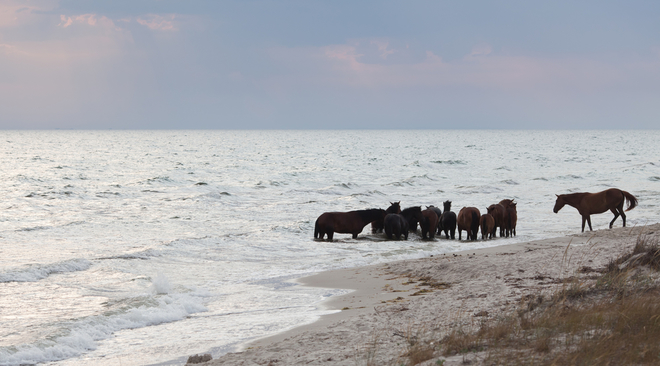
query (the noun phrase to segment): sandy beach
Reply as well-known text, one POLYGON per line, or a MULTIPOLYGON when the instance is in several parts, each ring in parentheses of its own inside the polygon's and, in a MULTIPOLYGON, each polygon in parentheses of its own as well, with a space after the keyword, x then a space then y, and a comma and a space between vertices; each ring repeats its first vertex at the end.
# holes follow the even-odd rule
MULTIPOLYGON (((434 256, 422 259, 401 261, 373 266, 325 272, 298 280, 301 284, 309 286, 350 289, 354 291, 341 296, 334 297, 319 305, 337 311, 311 324, 298 327, 284 333, 258 340, 246 345, 240 352, 226 354, 203 365, 366 365, 370 364, 401 365, 413 338, 439 339, 456 327, 476 327, 482 319, 497 317, 511 311, 529 299, 530 295, 555 291, 563 279, 577 274, 579 269, 604 267, 610 260, 631 249, 640 235, 660 237, 660 223, 641 227, 631 227, 580 233, 563 237, 434 256)), ((439 352, 421 365, 437 365, 440 359, 443 365, 462 365, 466 356, 443 357, 439 352)), ((473 354, 472 364, 479 364, 479 354, 473 354)))

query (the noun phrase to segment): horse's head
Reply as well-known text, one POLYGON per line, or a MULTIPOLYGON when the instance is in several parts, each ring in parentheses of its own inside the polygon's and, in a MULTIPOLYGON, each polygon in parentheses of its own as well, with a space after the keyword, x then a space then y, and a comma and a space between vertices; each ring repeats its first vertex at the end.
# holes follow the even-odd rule
POLYGON ((390 202, 390 207, 385 211, 388 213, 394 213, 399 214, 401 211, 400 205, 400 201, 396 202, 390 202))
POLYGON ((555 213, 558 213, 559 210, 564 207, 566 203, 563 197, 563 195, 556 195, 557 197, 555 205, 553 209, 554 214, 555 213))
POLYGON ((443 202, 444 209, 443 212, 446 212, 451 210, 451 201, 447 200, 448 201, 443 202))

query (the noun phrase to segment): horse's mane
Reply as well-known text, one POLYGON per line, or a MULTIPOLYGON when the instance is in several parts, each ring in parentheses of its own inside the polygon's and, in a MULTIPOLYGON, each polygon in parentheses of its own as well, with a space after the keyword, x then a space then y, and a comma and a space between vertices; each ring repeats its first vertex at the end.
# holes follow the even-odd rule
POLYGON ((558 195, 563 198, 567 203, 574 203, 586 195, 590 193, 587 192, 579 192, 575 193, 566 194, 558 195))
POLYGON ((409 207, 401 211, 401 214, 412 212, 420 212, 421 214, 421 206, 412 206, 414 207, 409 207))
POLYGON ((385 211, 381 209, 375 208, 371 208, 373 209, 360 210, 352 211, 355 213, 362 219, 365 220, 369 220, 375 216, 380 213, 384 213, 385 211))

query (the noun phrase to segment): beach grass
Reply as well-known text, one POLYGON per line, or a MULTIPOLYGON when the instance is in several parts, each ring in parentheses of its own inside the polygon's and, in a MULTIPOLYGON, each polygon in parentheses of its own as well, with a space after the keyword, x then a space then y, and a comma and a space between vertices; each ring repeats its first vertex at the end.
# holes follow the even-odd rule
MULTIPOLYGON (((564 279, 550 295, 538 294, 526 296, 515 311, 493 319, 482 320, 478 327, 457 327, 439 341, 440 351, 444 357, 459 355, 471 355, 478 364, 493 365, 655 365, 660 364, 660 278, 660 247, 656 238, 639 236, 633 249, 608 263, 605 268, 596 269, 582 267, 573 275, 564 279)), ((411 359, 409 365, 417 364, 411 359)))

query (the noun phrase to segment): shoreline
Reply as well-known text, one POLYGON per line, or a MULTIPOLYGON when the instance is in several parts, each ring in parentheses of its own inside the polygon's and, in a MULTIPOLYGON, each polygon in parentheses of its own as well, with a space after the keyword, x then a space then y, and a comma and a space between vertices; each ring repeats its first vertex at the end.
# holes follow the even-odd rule
MULTIPOLYGON (((364 363, 364 357, 389 364, 405 354, 405 339, 415 332, 433 332, 439 339, 457 324, 475 324, 482 317, 494 317, 512 310, 531 294, 556 288, 557 279, 568 277, 582 267, 597 268, 607 265, 607 261, 627 250, 631 249, 640 234, 660 235, 660 223, 647 226, 606 229, 552 238, 464 251, 361 267, 328 271, 295 280, 303 286, 354 290, 346 294, 334 296, 316 305, 336 312, 322 316, 316 321, 270 336, 251 341, 241 346, 238 352, 226 354, 203 365, 301 364, 352 365, 364 363)), ((446 359, 445 365, 459 364, 461 360, 446 359)))

